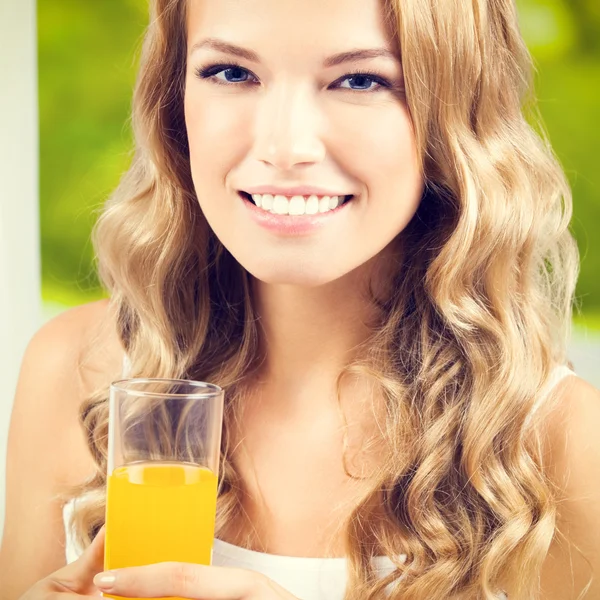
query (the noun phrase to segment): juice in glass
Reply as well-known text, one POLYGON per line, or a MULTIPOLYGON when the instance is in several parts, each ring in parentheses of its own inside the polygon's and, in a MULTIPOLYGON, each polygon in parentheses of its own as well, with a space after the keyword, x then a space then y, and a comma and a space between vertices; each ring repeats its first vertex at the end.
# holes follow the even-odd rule
MULTIPOLYGON (((146 461, 129 464, 116 468, 108 478, 107 487, 105 558, 105 570, 170 561, 210 565, 215 523, 217 488, 217 477, 211 470, 191 463, 160 461, 146 461)), ((118 598, 105 593, 105 597, 118 598)))

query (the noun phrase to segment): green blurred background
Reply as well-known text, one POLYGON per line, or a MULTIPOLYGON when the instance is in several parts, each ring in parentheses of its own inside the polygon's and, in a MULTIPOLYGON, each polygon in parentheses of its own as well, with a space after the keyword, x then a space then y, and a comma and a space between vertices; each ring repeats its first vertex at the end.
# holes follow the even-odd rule
MULTIPOLYGON (((129 108, 142 35, 147 21, 147 0, 38 0, 40 127, 40 172, 42 263, 42 293, 45 306, 55 310, 103 297, 94 272, 90 229, 104 201, 128 166, 132 144, 128 123, 129 108)), ((540 108, 549 136, 570 180, 574 195, 574 216, 572 228, 581 252, 581 272, 577 292, 582 311, 577 321, 590 329, 600 330, 600 164, 600 139, 595 130, 600 114, 600 0, 517 0, 523 33, 537 63, 536 87, 540 108)))

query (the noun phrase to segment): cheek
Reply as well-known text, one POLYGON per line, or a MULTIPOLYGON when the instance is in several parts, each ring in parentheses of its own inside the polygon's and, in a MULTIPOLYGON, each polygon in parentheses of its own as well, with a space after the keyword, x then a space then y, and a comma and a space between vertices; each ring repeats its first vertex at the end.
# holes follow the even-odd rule
POLYGON ((407 111, 403 110, 397 117, 389 127, 382 126, 377 132, 376 148, 378 149, 378 159, 383 169, 387 172, 414 172, 418 167, 418 161, 415 136, 409 116, 407 111))
POLYGON ((346 158, 348 165, 352 165, 358 177, 367 188, 367 206, 362 227, 365 238, 370 239, 370 244, 381 245, 391 241, 403 230, 410 221, 418 208, 424 190, 424 179, 421 171, 415 136, 409 111, 402 103, 391 106, 382 106, 380 111, 372 111, 361 125, 348 122, 346 127, 353 142, 347 146, 350 150, 346 158))
MULTIPOLYGON (((410 212, 416 211, 424 186, 414 132, 408 111, 404 110, 395 121, 392 127, 379 129, 377 143, 372 146, 378 151, 373 153, 372 160, 377 161, 378 166, 370 163, 371 172, 379 172, 380 183, 389 194, 389 202, 397 198, 404 198, 403 205, 410 212)), ((385 193, 378 183, 378 193, 385 193)))
POLYGON ((228 102, 209 97, 205 94, 196 93, 192 92, 186 93, 184 105, 186 125, 190 154, 192 174, 198 174, 203 170, 213 175, 217 175, 219 170, 215 170, 215 163, 219 162, 225 169, 231 166, 236 160, 236 150, 240 147, 235 142, 245 130, 243 125, 244 121, 241 111, 232 110, 228 102))
POLYGON ((339 126, 344 133, 343 153, 352 167, 369 187, 382 185, 386 187, 402 182, 406 183, 418 181, 418 161, 415 138, 408 110, 397 102, 393 104, 384 104, 375 111, 372 106, 363 119, 347 118, 339 126))

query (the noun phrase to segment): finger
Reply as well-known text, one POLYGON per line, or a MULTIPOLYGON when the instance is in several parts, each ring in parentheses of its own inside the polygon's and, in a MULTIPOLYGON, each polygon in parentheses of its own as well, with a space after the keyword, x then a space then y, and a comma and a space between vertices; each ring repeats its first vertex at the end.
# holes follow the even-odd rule
POLYGON ((103 570, 104 566, 104 553, 105 527, 103 526, 98 533, 92 542, 85 550, 78 559, 53 573, 46 580, 54 584, 59 589, 66 589, 78 593, 93 593, 96 589, 92 582, 95 575, 103 570))
MULTIPOLYGON (((59 592, 53 591, 51 598, 53 600, 74 600, 73 592, 68 591, 66 592, 59 592)), ((100 592, 96 590, 96 593, 91 595, 77 594, 76 600, 103 600, 100 592)), ((34 596, 31 600, 39 600, 37 599, 43 596, 34 596)), ((24 600, 30 600, 25 597, 24 600)), ((43 597, 48 597, 44 595, 43 597)))
POLYGON ((272 587, 267 584, 267 578, 261 574, 243 569, 206 566, 187 563, 167 562, 145 566, 125 568, 99 574, 93 582, 104 592, 120 596, 139 598, 170 597, 175 596, 193 600, 239 600, 254 597, 257 590, 263 588, 271 594, 265 598, 278 598, 272 587))

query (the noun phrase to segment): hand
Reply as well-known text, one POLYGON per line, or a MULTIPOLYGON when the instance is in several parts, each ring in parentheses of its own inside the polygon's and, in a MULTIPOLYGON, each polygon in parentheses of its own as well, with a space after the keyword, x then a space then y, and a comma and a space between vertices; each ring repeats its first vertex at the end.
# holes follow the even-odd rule
POLYGON ((96 600, 101 596, 100 591, 92 582, 94 576, 103 570, 105 529, 103 526, 90 545, 81 555, 78 559, 39 581, 21 596, 19 600, 80 600, 84 598, 92 598, 96 600))
POLYGON ((104 592, 120 596, 137 598, 178 597, 193 600, 299 600, 264 575, 248 570, 235 568, 206 566, 188 563, 164 562, 146 566, 125 568, 98 574, 94 579, 94 583, 104 592))

